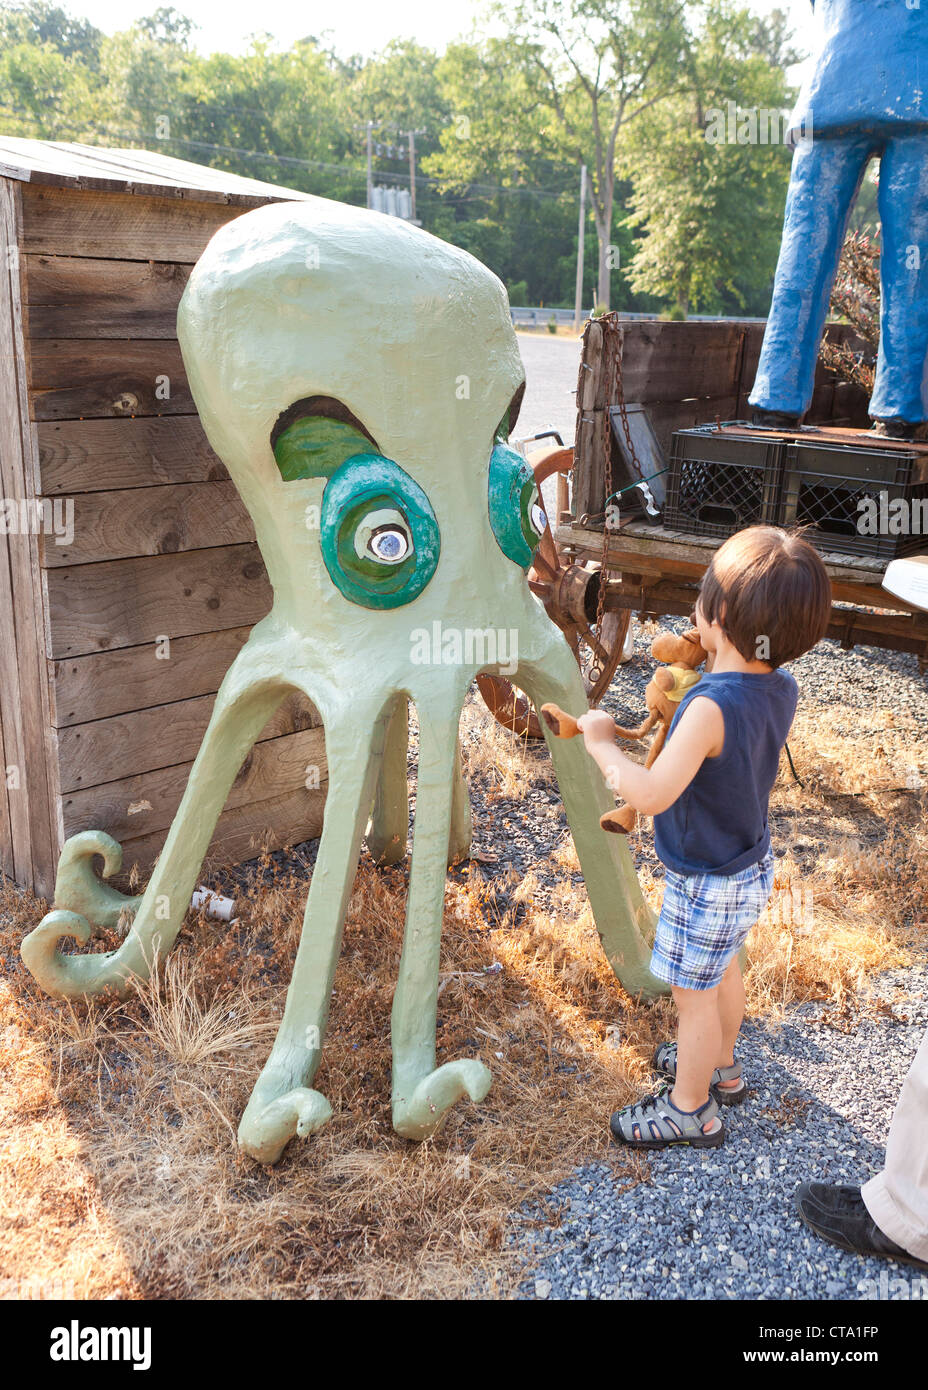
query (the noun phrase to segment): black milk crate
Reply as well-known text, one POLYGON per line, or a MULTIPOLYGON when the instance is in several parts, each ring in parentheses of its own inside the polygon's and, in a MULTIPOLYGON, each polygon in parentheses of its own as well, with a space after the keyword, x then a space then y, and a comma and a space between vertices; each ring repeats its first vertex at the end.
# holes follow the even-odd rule
POLYGON ((873 556, 888 559, 928 549, 928 452, 889 446, 864 447, 834 443, 791 442, 786 451, 780 520, 784 526, 807 525, 806 538, 820 550, 873 556))
POLYGON ((714 425, 676 431, 672 437, 671 464, 663 520, 666 527, 692 534, 724 538, 750 525, 777 522, 782 471, 786 442, 780 435, 763 436, 722 434, 714 425))

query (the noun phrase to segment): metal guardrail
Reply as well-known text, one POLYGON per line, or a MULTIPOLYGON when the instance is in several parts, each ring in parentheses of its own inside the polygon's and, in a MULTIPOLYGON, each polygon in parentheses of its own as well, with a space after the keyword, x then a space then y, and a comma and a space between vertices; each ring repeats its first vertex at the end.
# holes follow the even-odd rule
MULTIPOLYGON (((510 306, 511 318, 514 326, 547 327, 553 317, 557 325, 572 325, 574 321, 574 309, 521 306, 510 306)), ((763 323, 766 319, 759 317, 719 315, 694 315, 687 315, 686 322, 718 322, 763 323)), ((631 312, 619 311, 618 318, 625 320, 658 320, 661 316, 655 313, 631 312)), ((584 311, 582 316, 584 320, 592 315, 589 311, 584 311)))

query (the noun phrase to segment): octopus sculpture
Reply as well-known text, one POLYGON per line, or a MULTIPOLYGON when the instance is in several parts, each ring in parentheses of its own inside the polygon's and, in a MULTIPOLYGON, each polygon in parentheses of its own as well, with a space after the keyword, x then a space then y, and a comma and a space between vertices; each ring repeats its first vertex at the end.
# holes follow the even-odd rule
MULTIPOLYGON (((507 441, 525 384, 504 287, 491 272, 467 253, 399 220, 319 198, 265 206, 235 219, 215 234, 192 273, 178 312, 178 334, 191 387, 209 442, 227 466, 251 518, 274 592, 272 611, 256 625, 225 677, 178 810, 144 894, 127 898, 103 881, 122 867, 119 843, 100 830, 76 834, 62 848, 53 909, 21 944, 24 962, 47 993, 68 996, 127 990, 176 939, 207 848, 236 773, 276 707, 295 690, 310 698, 324 722, 328 783, 322 834, 281 1025, 239 1125, 239 1145, 257 1161, 275 1163, 292 1137, 308 1135, 328 1121, 331 1104, 312 1084, 319 1064, 345 915, 364 836, 374 861, 393 864, 406 854, 408 701, 414 702, 419 724, 418 785, 405 929, 391 1018, 393 1125, 413 1140, 433 1135, 456 1100, 485 1098, 492 1076, 480 1060, 465 1057, 436 1066, 435 1026, 446 865, 468 854, 471 812, 458 743, 461 706, 478 671, 513 676, 533 701, 577 709, 587 703, 581 677, 566 640, 529 588, 525 575, 546 520, 532 471, 507 441), (59 951, 62 937, 88 943, 92 923, 110 927, 132 920, 119 950, 86 954, 59 951), (94 873, 93 856, 103 856, 103 879, 94 873)), ((602 834, 598 818, 613 803, 582 743, 550 738, 549 746, 600 936, 613 969, 627 991, 649 995, 665 991, 649 972, 645 934, 652 920, 623 840, 602 834)))

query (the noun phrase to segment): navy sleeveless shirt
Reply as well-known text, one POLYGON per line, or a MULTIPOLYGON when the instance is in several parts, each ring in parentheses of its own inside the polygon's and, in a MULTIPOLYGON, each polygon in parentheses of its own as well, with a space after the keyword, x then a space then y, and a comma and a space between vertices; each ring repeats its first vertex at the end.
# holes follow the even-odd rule
POLYGON ((712 699, 722 711, 725 729, 722 753, 704 760, 691 783, 668 809, 654 817, 655 850, 667 868, 684 875, 706 873, 730 876, 762 860, 769 850, 768 799, 777 775, 780 755, 795 713, 799 691, 793 676, 779 668, 766 673, 708 672, 682 699, 672 721, 662 757, 671 743, 673 732, 690 700, 700 696, 712 699))

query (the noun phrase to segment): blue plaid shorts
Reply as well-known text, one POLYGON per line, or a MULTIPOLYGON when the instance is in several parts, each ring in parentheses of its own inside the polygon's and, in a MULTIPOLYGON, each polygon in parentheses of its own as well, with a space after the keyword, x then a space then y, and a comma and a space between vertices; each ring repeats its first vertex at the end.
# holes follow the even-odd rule
POLYGON ((665 879, 665 890, 650 963, 652 974, 678 987, 694 990, 708 990, 719 984, 732 958, 736 955, 767 904, 774 884, 774 860, 771 852, 764 859, 731 876, 708 874, 682 875, 667 869, 665 879))

